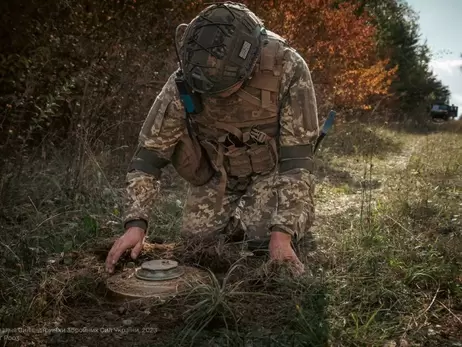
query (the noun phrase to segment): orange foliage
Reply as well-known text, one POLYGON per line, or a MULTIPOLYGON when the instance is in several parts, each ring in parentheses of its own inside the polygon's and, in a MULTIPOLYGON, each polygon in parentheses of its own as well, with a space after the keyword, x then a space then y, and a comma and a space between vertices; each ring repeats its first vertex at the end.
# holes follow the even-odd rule
MULTIPOLYGON (((312 72, 318 96, 320 102, 326 99, 339 106, 367 108, 370 100, 375 96, 387 95, 395 70, 386 71, 387 61, 381 61, 377 58, 375 37, 376 29, 370 22, 370 18, 366 13, 360 16, 356 14, 357 5, 346 2, 336 5, 338 1, 332 0, 293 0, 285 1, 263 0, 257 9, 253 8, 265 21, 267 28, 285 37, 302 55, 306 60, 312 72)), ((245 1, 250 8, 254 1, 245 1)))
MULTIPOLYGON (((292 46, 298 50, 307 62, 311 70, 317 93, 320 102, 331 102, 338 106, 369 108, 368 104, 377 96, 387 95, 395 70, 386 70, 387 61, 381 61, 377 58, 375 37, 376 29, 371 23, 368 13, 358 16, 355 12, 358 6, 347 1, 337 5, 338 0, 262 0, 258 1, 250 0, 243 0, 243 2, 265 21, 265 26, 270 30, 286 38, 292 46)), ((197 10, 204 7, 197 4, 201 2, 195 1, 197 10)))

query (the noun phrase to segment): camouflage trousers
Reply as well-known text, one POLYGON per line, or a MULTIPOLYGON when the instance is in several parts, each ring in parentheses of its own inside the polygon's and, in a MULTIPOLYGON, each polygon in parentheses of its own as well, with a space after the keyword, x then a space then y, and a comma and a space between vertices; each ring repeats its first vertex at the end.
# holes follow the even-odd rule
POLYGON ((306 230, 310 228, 314 219, 314 207, 313 200, 314 184, 311 178, 310 189, 306 197, 300 198, 295 197, 288 209, 284 210, 282 219, 278 206, 281 202, 277 195, 274 182, 275 174, 269 174, 251 178, 241 181, 230 179, 218 213, 215 212, 219 188, 219 177, 215 176, 206 184, 202 186, 190 186, 183 214, 181 231, 183 236, 187 238, 192 237, 210 240, 223 236, 234 241, 245 240, 259 248, 266 248, 271 234, 271 228, 284 220, 292 227, 295 241, 301 238, 306 230), (307 216, 302 223, 298 222, 303 215, 307 216))

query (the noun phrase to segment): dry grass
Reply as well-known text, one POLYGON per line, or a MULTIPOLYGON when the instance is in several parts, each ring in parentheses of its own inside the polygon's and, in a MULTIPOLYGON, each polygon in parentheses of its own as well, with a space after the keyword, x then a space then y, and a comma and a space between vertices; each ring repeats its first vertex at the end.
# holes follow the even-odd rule
MULTIPOLYGON (((151 257, 168 256, 190 263, 198 263, 213 270, 210 283, 200 283, 188 292, 166 303, 120 303, 109 300, 104 288, 103 260, 115 236, 120 234, 120 206, 125 165, 111 167, 108 153, 84 156, 86 169, 80 171, 78 190, 68 191, 69 183, 76 179, 68 174, 64 155, 57 154, 41 165, 32 160, 15 175, 14 165, 8 169, 9 175, 2 175, 2 235, 1 326, 10 328, 22 326, 75 327, 123 327, 129 321, 132 328, 151 328, 147 334, 132 333, 88 334, 22 335, 23 339, 49 344, 70 343, 78 345, 114 345, 177 346, 183 345, 213 346, 383 346, 396 340, 396 346, 456 346, 462 338, 462 225, 461 221, 462 163, 462 134, 455 131, 441 131, 422 135, 392 131, 384 127, 354 125, 336 129, 326 140, 321 154, 324 162, 316 195, 318 216, 313 232, 315 238, 308 247, 300 246, 300 254, 313 275, 296 280, 281 275, 273 277, 264 272, 264 258, 242 256, 239 252, 191 253, 178 244, 147 245, 138 261, 151 257)), ((178 232, 184 184, 169 172, 165 178, 164 205, 155 207, 153 216, 157 235, 170 242, 179 241, 178 232)), ((131 260, 126 255, 120 266, 131 260)))

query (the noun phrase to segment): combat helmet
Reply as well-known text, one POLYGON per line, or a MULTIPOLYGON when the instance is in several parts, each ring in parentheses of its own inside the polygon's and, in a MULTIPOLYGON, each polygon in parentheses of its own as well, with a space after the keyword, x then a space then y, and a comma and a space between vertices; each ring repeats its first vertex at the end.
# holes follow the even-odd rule
POLYGON ((210 5, 198 14, 187 26, 182 37, 181 43, 177 49, 180 66, 186 82, 193 92, 208 95, 213 95, 226 91, 242 81, 250 77, 257 61, 266 38, 266 32, 262 21, 251 11, 245 5, 232 2, 225 2, 210 5))

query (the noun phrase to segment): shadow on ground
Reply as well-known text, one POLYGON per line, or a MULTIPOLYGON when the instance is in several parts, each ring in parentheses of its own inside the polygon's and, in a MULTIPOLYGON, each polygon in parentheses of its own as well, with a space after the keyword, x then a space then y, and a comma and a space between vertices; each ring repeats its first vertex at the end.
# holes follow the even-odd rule
POLYGON ((381 188, 382 184, 379 180, 372 178, 358 179, 352 176, 351 173, 346 170, 338 169, 328 162, 317 161, 317 165, 316 178, 322 181, 326 180, 333 186, 338 188, 342 187, 345 193, 361 189, 376 189, 381 188))
POLYGON ((416 121, 396 122, 390 123, 388 127, 392 130, 398 132, 404 132, 412 134, 421 135, 436 133, 440 132, 453 133, 457 133, 462 134, 462 119, 460 120, 453 120, 441 122, 433 122, 430 120, 422 121, 418 122, 416 121))
POLYGON ((462 224, 458 217, 458 207, 451 206, 451 202, 444 205, 436 205, 435 203, 427 201, 412 202, 404 201, 400 207, 399 212, 402 216, 406 216, 413 228, 413 230, 431 235, 446 235, 457 234, 462 235, 462 224))

